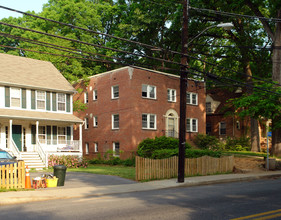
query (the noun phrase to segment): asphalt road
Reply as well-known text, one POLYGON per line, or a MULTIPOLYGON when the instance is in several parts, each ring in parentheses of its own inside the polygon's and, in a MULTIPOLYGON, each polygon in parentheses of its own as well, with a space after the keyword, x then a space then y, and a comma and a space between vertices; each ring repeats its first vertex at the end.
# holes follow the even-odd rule
POLYGON ((278 179, 264 180, 248 182, 222 184, 191 187, 184 187, 161 190, 131 193, 118 194, 109 196, 94 197, 75 199, 49 201, 7 206, 0 207, 0 219, 38 219, 42 220, 49 219, 77 219, 81 220, 86 219, 126 219, 197 219, 206 219, 210 220, 229 219, 233 219, 251 215, 267 216, 267 219, 278 219, 281 215, 281 198, 280 194, 281 180, 279 177, 278 179))

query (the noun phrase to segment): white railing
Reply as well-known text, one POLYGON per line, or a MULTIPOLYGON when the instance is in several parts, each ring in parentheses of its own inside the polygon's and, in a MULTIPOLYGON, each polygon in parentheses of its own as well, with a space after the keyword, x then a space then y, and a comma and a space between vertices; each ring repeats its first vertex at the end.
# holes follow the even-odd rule
POLYGON ((65 151, 72 152, 72 151, 76 152, 80 150, 79 146, 79 142, 78 140, 74 140, 72 141, 66 141, 66 144, 60 145, 58 146, 57 150, 61 152, 65 151))
POLYGON ((48 168, 48 156, 41 145, 40 141, 37 141, 36 147, 35 151, 38 152, 39 155, 43 162, 46 168, 47 166, 48 168))
POLYGON ((12 152, 13 156, 15 156, 19 159, 21 159, 21 155, 20 152, 17 147, 13 139, 12 139, 10 143, 10 151, 12 152))

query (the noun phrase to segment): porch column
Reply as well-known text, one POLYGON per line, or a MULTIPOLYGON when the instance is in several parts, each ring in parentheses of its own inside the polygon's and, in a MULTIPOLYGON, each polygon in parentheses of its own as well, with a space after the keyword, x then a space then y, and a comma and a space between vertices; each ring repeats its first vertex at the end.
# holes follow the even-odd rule
POLYGON ((82 152, 82 126, 84 125, 80 124, 79 125, 79 152, 82 152))
POLYGON ((8 146, 6 146, 10 149, 11 149, 12 137, 12 128, 13 120, 9 120, 9 129, 8 142, 8 146))

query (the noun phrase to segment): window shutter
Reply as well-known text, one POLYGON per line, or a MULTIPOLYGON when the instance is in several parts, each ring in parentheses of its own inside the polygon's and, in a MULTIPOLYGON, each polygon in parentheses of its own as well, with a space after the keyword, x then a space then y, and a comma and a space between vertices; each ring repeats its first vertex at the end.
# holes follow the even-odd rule
POLYGON ((22 91, 22 108, 26 109, 26 89, 25 89, 20 90, 22 91))
POLYGON ((47 145, 51 145, 51 126, 47 126, 47 145))
POLYGON ((47 92, 46 95, 46 110, 49 111, 51 110, 50 97, 50 92, 47 92))
POLYGON ((35 90, 31 90, 31 109, 35 109, 35 90))
POLYGON ((57 126, 53 126, 53 142, 52 140, 53 144, 53 145, 57 145, 57 126))
POLYGON ((5 87, 5 107, 10 107, 10 87, 5 87))
POLYGON ((71 127, 67 127, 67 141, 70 141, 71 139, 71 127))
POLYGON ((36 144, 36 125, 32 125, 31 128, 31 134, 32 144, 36 144))
POLYGON ((70 94, 67 94, 66 97, 66 111, 69 112, 70 112, 70 94))
POLYGON ((56 93, 52 93, 52 109, 53 111, 57 111, 57 106, 56 93))

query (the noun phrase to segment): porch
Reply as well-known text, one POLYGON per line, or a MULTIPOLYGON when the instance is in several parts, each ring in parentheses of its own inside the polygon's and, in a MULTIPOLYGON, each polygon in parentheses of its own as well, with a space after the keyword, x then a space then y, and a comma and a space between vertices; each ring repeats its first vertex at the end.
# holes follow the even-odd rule
POLYGON ((82 157, 82 125, 81 120, 72 121, 66 118, 61 114, 56 114, 62 117, 58 119, 47 120, 45 119, 35 120, 23 118, 19 119, 4 119, 0 117, 0 148, 6 150, 16 157, 25 161, 30 168, 44 168, 48 166, 48 159, 49 155, 73 155, 82 157), (73 130, 79 129, 79 136, 74 141, 73 134, 73 130))

